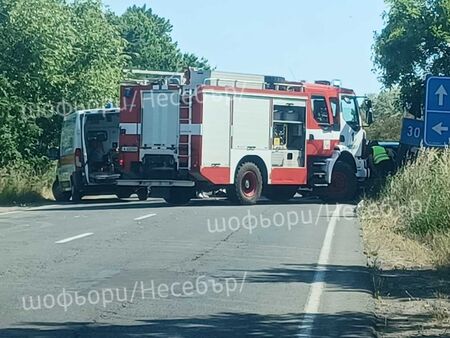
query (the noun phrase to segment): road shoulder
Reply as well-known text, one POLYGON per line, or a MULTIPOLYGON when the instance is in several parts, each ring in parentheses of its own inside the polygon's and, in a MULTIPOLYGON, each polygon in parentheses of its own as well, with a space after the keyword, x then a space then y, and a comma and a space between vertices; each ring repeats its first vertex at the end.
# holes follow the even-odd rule
POLYGON ((406 237, 375 221, 362 220, 363 229, 364 249, 367 256, 372 276, 372 281, 375 292, 375 312, 377 319, 377 331, 379 336, 388 338, 417 337, 427 336, 440 337, 450 337, 450 274, 449 270, 436 269, 426 247, 415 241, 406 237))

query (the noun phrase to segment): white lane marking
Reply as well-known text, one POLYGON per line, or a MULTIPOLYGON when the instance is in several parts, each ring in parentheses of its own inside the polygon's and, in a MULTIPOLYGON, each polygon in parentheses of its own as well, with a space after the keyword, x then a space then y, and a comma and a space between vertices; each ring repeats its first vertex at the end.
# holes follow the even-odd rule
POLYGON ((93 235, 93 233, 86 233, 82 234, 68 238, 58 241, 54 242, 57 244, 64 244, 72 241, 75 240, 87 237, 93 235))
POLYGON ((149 215, 145 215, 140 217, 135 218, 134 221, 139 221, 152 217, 156 216, 156 214, 147 214, 149 215))
POLYGON ((342 205, 338 205, 334 211, 328 226, 319 257, 317 270, 314 276, 307 302, 304 309, 304 317, 299 329, 299 333, 296 337, 311 337, 313 327, 315 318, 319 311, 321 298, 325 285, 326 264, 328 264, 332 246, 332 243, 336 226, 340 213, 342 205))

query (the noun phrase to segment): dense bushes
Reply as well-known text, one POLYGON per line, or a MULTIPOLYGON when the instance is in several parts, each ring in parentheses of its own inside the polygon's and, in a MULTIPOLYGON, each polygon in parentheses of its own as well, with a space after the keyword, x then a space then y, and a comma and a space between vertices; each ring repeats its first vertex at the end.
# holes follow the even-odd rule
POLYGON ((1 118, 0 127, 3 131, 0 135, 0 167, 10 166, 14 162, 24 162, 28 165, 38 165, 41 158, 46 155, 48 147, 57 144, 63 114, 71 111, 77 106, 87 107, 93 102, 100 104, 117 95, 117 86, 122 77, 122 69, 125 62, 125 57, 122 52, 125 45, 120 33, 109 21, 98 1, 81 1, 69 2, 54 0, 0 0, 0 82, 1 86, 0 97, 1 118))

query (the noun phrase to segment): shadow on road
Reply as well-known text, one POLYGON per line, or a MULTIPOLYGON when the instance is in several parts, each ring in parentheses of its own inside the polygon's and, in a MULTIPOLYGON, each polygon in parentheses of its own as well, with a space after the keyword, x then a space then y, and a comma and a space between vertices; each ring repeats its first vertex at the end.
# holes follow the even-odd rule
MULTIPOLYGON (((79 337, 194 337, 212 337, 216 338, 229 337, 259 337, 263 338, 276 337, 296 337, 299 333, 299 327, 302 323, 303 314, 263 315, 248 313, 220 313, 204 317, 156 320, 137 320, 136 324, 128 326, 122 325, 106 325, 91 323, 43 323, 39 322, 23 323, 17 327, 0 330, 0 337, 30 337, 51 338, 62 337, 66 338, 79 337)), ((365 313, 344 312, 332 315, 316 315, 312 337, 372 337, 373 317, 365 313)))
MULTIPOLYGON (((85 211, 108 210, 118 210, 141 209, 146 208, 150 209, 165 208, 176 208, 176 206, 172 206, 166 203, 162 200, 157 200, 145 202, 141 202, 127 201, 115 199, 93 199, 91 200, 86 200, 78 204, 65 203, 56 208, 52 207, 46 208, 40 208, 33 211, 52 211, 56 212, 65 211, 85 211)), ((209 199, 194 199, 187 205, 182 207, 237 207, 238 205, 234 204, 226 199, 213 198, 209 199)), ((258 202, 258 205, 300 205, 319 204, 324 203, 318 199, 312 198, 296 198, 288 202, 278 203, 266 200, 262 200, 258 202)))
POLYGON ((227 270, 223 272, 230 274, 229 278, 234 278, 242 282, 242 277, 245 272, 249 275, 245 278, 245 283, 302 283, 309 284, 313 283, 316 272, 320 270, 325 272, 325 282, 327 286, 333 292, 363 292, 373 295, 373 286, 370 269, 362 266, 353 266, 331 265, 322 266, 315 264, 283 264, 281 268, 277 268, 257 270, 227 270))
MULTIPOLYGON (((109 315, 104 319, 104 323, 90 322, 23 322, 8 328, 0 329, 0 337, 72 338, 87 337, 224 337, 294 337, 299 335, 301 325, 304 325, 306 316, 301 313, 295 313, 263 315, 238 311, 234 312, 225 312, 203 316, 183 318, 170 318, 170 312, 165 319, 136 318, 131 325, 123 325, 107 323, 109 315)), ((405 315, 400 314, 387 318, 376 318, 372 313, 352 312, 340 312, 333 314, 317 314, 314 319, 314 329, 310 337, 374 337, 374 327, 380 327, 382 332, 390 337, 406 337, 418 332, 430 322, 430 314, 422 312, 405 315)), ((244 283, 300 283, 311 284, 318 269, 325 270, 326 292, 360 292, 372 294, 375 280, 368 267, 335 265, 320 266, 315 264, 285 264, 280 267, 269 269, 245 270, 248 274, 244 283)), ((385 286, 392 284, 396 288, 389 288, 390 292, 389 297, 408 301, 412 292, 416 297, 435 298, 437 291, 449 295, 449 284, 436 285, 427 283, 431 279, 438 280, 445 275, 434 274, 446 273, 429 270, 405 271, 406 270, 383 271, 381 277, 385 286)), ((244 270, 226 269, 217 278, 233 277, 242 280, 244 270)), ((444 337, 446 331, 441 331, 437 336, 444 337)), ((106 311, 102 307, 98 311, 106 311)))

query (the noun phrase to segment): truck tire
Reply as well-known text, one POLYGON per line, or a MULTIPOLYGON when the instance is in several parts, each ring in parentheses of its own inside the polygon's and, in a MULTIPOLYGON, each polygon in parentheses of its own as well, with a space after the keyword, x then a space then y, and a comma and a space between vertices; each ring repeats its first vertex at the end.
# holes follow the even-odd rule
POLYGON ((55 180, 52 186, 52 190, 53 196, 56 202, 69 202, 71 197, 71 192, 68 192, 62 191, 58 180, 55 180))
POLYGON ((276 202, 286 202, 292 199, 296 194, 298 190, 298 186, 267 186, 264 193, 264 196, 270 200, 276 202))
POLYGON ((348 163, 341 161, 337 161, 334 167, 332 175, 332 180, 330 186, 319 192, 320 197, 327 202, 331 202, 335 203, 340 202, 346 202, 354 200, 356 197, 358 189, 358 184, 356 176, 352 167, 348 163))
POLYGON ((235 182, 233 186, 231 191, 234 193, 235 199, 239 204, 244 205, 252 205, 256 204, 262 193, 263 181, 261 172, 259 168, 255 163, 251 162, 241 163, 236 172, 235 178, 235 182))
POLYGON ((138 197, 139 201, 147 201, 149 193, 147 188, 140 188, 136 193, 138 197))
POLYGON ((164 198, 167 203, 172 205, 177 206, 187 205, 194 196, 195 192, 193 189, 189 188, 171 188, 168 196, 164 198))

